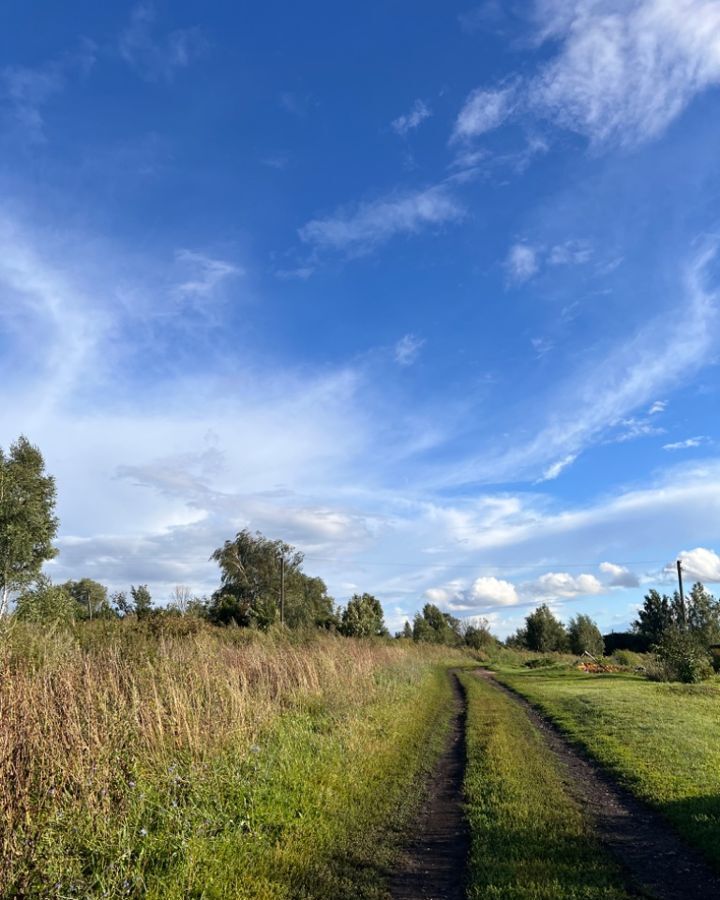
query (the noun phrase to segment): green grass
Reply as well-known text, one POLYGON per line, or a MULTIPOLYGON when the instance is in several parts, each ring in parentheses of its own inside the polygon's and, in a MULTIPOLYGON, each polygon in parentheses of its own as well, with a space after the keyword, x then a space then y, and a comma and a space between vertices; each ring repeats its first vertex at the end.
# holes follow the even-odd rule
POLYGON ((472 900, 515 900, 590 898, 623 898, 627 896, 618 873, 596 842, 581 811, 564 786, 553 755, 522 709, 508 697, 470 673, 460 676, 468 695, 467 743, 468 761, 465 783, 467 813, 472 835, 468 897, 472 900))
POLYGON ((447 666, 463 658, 438 650, 327 638, 297 647, 258 639, 238 650, 213 633, 206 639, 184 638, 171 645, 157 645, 158 659, 120 670, 102 649, 88 653, 68 644, 67 658, 32 661, 10 656, 0 694, 0 711, 7 715, 0 732, 0 773, 23 772, 22 780, 0 779, 0 847, 7 864, 0 866, 0 898, 149 898, 153 900, 231 900, 385 898, 384 877, 423 798, 424 786, 445 741, 451 708, 447 666))
POLYGON ((612 772, 634 793, 661 811, 687 839, 701 849, 712 863, 720 868, 720 686, 717 682, 700 685, 659 684, 630 674, 589 675, 570 668, 552 670, 517 671, 502 668, 498 677, 541 709, 569 736, 612 772))

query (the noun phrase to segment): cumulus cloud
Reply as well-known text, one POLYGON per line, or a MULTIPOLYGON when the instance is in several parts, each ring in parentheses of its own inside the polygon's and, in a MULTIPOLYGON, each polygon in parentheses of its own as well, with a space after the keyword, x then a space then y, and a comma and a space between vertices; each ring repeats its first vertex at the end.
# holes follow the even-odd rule
POLYGON ((602 593, 603 585, 593 574, 582 574, 575 576, 565 572, 550 572, 541 576, 535 581, 525 583, 522 587, 523 593, 536 599, 546 601, 571 599, 575 597, 593 595, 602 593))
POLYGON ((626 567, 608 562, 602 562, 599 567, 600 572, 606 576, 605 582, 608 586, 615 587, 637 587, 640 582, 638 576, 626 567))
POLYGON ((500 126, 513 113, 516 91, 515 84, 507 87, 496 89, 487 89, 479 88, 472 91, 467 98, 457 117, 450 142, 464 141, 477 137, 500 126))
POLYGON ((508 581, 489 576, 481 576, 474 581, 470 592, 470 596, 477 606, 508 606, 518 603, 519 599, 515 585, 508 581))
POLYGON ((343 251, 355 255, 368 252, 398 235, 416 234, 427 228, 440 226, 458 221, 464 217, 465 209, 444 183, 425 189, 387 196, 361 204, 353 209, 340 211, 329 217, 311 220, 299 230, 301 240, 321 250, 343 251))
POLYGON ((416 129, 420 124, 431 116, 432 112, 425 102, 420 99, 416 99, 410 111, 396 118, 391 124, 392 129, 400 136, 404 136, 410 131, 416 129))
MULTIPOLYGON (((720 582, 720 556, 713 549, 698 547, 693 550, 681 552, 678 556, 682 563, 683 571, 690 576, 705 583, 715 583, 720 582)), ((674 564, 669 564, 668 569, 674 570, 674 564)))

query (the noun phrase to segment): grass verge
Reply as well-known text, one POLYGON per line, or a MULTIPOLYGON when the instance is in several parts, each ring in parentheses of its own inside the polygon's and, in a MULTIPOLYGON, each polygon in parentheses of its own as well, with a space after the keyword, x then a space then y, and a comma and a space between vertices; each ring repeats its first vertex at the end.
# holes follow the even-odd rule
POLYGON ((664 814, 687 840, 702 850, 712 864, 720 870, 720 744, 717 738, 720 721, 720 688, 719 684, 685 685, 656 683, 630 674, 590 675, 572 669, 559 667, 555 669, 527 671, 500 669, 499 678, 527 698, 553 720, 567 735, 616 776, 629 789, 664 814))
POLYGON ((4 898, 151 898, 167 900, 383 897, 383 875, 420 800, 425 777, 440 752, 449 715, 450 690, 442 651, 326 637, 297 645, 256 636, 253 640, 207 631, 172 639, 113 631, 101 637, 24 634, 0 656, 0 895, 4 898))
POLYGON ((504 900, 567 900, 574 898, 627 898, 619 873, 598 845, 577 805, 564 786, 553 755, 521 708, 495 688, 469 673, 460 675, 468 699, 467 738, 468 760, 465 783, 467 813, 472 835, 468 897, 472 900, 496 898, 504 900))

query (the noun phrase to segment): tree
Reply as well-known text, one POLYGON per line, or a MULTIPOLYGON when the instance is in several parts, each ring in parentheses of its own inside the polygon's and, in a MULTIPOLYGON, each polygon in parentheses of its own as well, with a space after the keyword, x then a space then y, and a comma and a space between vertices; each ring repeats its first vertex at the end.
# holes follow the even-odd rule
POLYGON ((147 585, 139 585, 138 587, 132 586, 130 590, 132 601, 132 610, 138 619, 145 618, 150 615, 152 608, 152 599, 147 585))
POLYGON ((56 491, 54 478, 46 474, 42 454, 22 435, 11 447, 7 455, 0 447, 0 615, 4 615, 8 609, 10 594, 32 583, 39 575, 44 562, 56 556, 57 551, 52 545, 58 526, 58 520, 54 514, 56 491))
POLYGON ((528 649, 539 652, 563 651, 567 646, 567 636, 563 625, 552 613, 546 604, 543 604, 526 617, 526 640, 528 649))
POLYGON ((126 592, 122 591, 115 591, 110 598, 114 610, 119 616, 124 617, 132 612, 132 605, 128 600, 126 592))
POLYGON ((487 619, 476 619, 474 624, 468 624, 465 626, 463 636, 465 644, 469 647, 476 650, 488 649, 497 645, 497 641, 490 631, 487 619))
POLYGON ((50 579, 40 574, 33 587, 28 587, 19 594, 15 608, 15 615, 18 620, 43 624, 52 624, 70 625, 74 621, 77 605, 74 599, 63 585, 53 585, 50 579))
POLYGON ((303 555, 281 540, 270 540, 259 532, 253 533, 245 529, 212 553, 211 559, 217 562, 221 570, 221 587, 212 595, 208 609, 208 617, 217 624, 267 627, 275 621, 280 592, 281 570, 280 560, 284 558, 286 583, 300 570, 303 555))
POLYGON ((339 622, 334 599, 327 593, 327 587, 321 578, 309 576, 297 569, 286 575, 285 621, 289 628, 317 628, 328 630, 339 627, 339 622))
POLYGON ((462 641, 460 634, 460 623, 458 619, 447 613, 442 612, 438 607, 432 604, 426 604, 423 608, 422 613, 417 613, 414 619, 413 628, 413 639, 418 642, 424 642, 453 645, 459 645, 462 641))
POLYGON ((596 623, 587 615, 579 614, 570 620, 568 627, 568 638, 570 649, 574 654, 581 655, 586 652, 594 656, 602 656, 604 652, 604 643, 602 635, 596 623))
POLYGON ((696 582, 693 586, 686 600, 687 620, 688 629, 693 633, 698 641, 706 647, 720 642, 720 602, 711 594, 707 591, 702 583, 696 582))
POLYGON ((396 634, 396 638, 413 639, 413 629, 408 620, 406 620, 401 631, 396 634))
POLYGON ((345 636, 364 637, 382 635, 386 633, 383 610, 379 601, 372 594, 364 593, 362 595, 356 594, 350 599, 341 616, 341 631, 345 636))
POLYGON ((76 616, 79 619, 108 618, 115 615, 108 601, 108 590, 104 585, 90 578, 83 578, 78 581, 68 580, 62 586, 78 605, 76 616))
POLYGON ((645 595, 643 605, 638 612, 638 617, 633 624, 633 630, 646 640, 649 646, 658 644, 667 630, 679 621, 678 610, 678 603, 665 595, 660 595, 656 590, 652 589, 645 595))

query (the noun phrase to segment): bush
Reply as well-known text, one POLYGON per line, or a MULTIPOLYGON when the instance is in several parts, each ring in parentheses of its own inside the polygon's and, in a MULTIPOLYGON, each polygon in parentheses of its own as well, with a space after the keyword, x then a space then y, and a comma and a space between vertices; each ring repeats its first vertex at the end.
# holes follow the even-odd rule
POLYGON ((550 657, 542 657, 528 660, 523 663, 524 667, 532 669, 550 667, 556 664, 557 660, 550 657))
POLYGON ((621 649, 612 654, 612 660, 618 665, 632 669, 645 666, 645 660, 641 655, 630 650, 621 649))
POLYGON ((676 627, 672 627, 666 630, 655 650, 659 666, 658 670, 652 674, 665 675, 659 680, 676 681, 692 684, 700 682, 712 676, 713 672, 710 657, 707 650, 699 644, 697 640, 691 633, 676 627))

